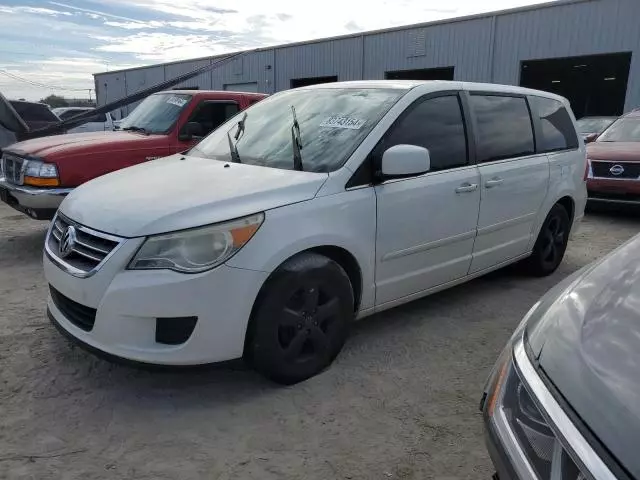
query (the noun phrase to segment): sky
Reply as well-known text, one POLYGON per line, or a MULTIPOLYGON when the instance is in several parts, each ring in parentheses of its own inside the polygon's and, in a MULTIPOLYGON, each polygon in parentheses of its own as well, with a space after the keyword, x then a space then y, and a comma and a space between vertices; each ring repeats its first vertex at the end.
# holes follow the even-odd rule
POLYGON ((536 0, 368 0, 364 8, 364 0, 203 0, 0 0, 0 90, 7 98, 37 100, 53 94, 76 98, 88 98, 94 87, 92 74, 106 71, 219 54, 241 50, 436 20, 544 2, 536 0))

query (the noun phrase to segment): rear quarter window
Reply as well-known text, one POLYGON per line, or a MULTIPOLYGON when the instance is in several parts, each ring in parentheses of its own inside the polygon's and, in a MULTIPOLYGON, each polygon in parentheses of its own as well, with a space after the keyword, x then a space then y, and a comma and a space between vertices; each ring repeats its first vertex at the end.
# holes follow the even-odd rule
POLYGON ((559 101, 553 99, 531 96, 529 100, 531 106, 532 114, 539 120, 540 130, 537 141, 537 149, 539 153, 543 153, 576 149, 578 148, 578 139, 573 122, 565 106, 559 101))

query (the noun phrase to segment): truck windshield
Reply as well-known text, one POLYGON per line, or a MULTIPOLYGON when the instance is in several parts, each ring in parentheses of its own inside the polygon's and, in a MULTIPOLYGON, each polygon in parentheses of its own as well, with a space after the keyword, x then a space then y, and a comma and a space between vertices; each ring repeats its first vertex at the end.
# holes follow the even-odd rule
POLYGON ((339 169, 387 111, 407 92, 403 89, 353 88, 325 88, 286 91, 272 96, 247 109, 242 134, 230 147, 230 139, 234 137, 240 120, 244 117, 244 112, 232 118, 213 132, 190 151, 190 155, 225 161, 233 161, 232 156, 235 149, 241 163, 283 169, 294 169, 294 139, 298 137, 300 148, 301 170, 316 172, 330 172, 339 169), (293 109, 298 124, 292 136, 293 118, 293 109))
POLYGON ((612 124, 597 140, 597 142, 640 142, 640 117, 635 116, 633 117, 625 117, 621 118, 612 124))
POLYGON ((169 93, 153 94, 140 103, 121 123, 119 127, 123 130, 128 130, 143 131, 147 133, 165 133, 170 130, 177 120, 179 115, 191 99, 191 95, 169 93))

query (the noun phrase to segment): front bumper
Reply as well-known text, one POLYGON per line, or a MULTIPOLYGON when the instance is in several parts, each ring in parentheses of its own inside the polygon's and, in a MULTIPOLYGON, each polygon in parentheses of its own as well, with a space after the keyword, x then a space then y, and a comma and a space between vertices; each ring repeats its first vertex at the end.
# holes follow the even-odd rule
POLYGON ((65 315, 49 295, 48 304, 49 316, 57 327, 82 344, 111 356, 136 362, 163 365, 198 365, 236 359, 243 355, 245 335, 253 304, 269 273, 235 268, 223 265, 204 273, 192 275, 160 270, 150 271, 138 271, 126 270, 126 266, 143 239, 130 239, 125 241, 115 254, 90 278, 77 278, 64 271, 45 254, 44 259, 44 272, 48 283, 65 297, 78 304, 95 310, 95 320, 90 331, 84 329, 65 315), (193 331, 184 343, 173 345, 157 342, 156 330, 158 319, 198 317, 193 331))
POLYGON ((640 179, 613 179, 589 178, 587 182, 588 194, 588 199, 589 203, 615 204, 624 205, 640 205, 640 179))
POLYGON ((48 220, 52 219, 56 211, 63 200, 73 189, 71 188, 42 188, 20 185, 16 185, 7 181, 4 177, 0 177, 0 200, 17 210, 30 216, 37 219, 48 220))

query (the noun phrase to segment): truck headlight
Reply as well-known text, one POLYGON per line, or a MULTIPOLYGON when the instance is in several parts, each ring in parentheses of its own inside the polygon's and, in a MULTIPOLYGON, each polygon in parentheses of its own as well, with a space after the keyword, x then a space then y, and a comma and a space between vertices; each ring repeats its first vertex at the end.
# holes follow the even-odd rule
POLYGON ((229 259, 247 243, 256 232, 264 220, 264 213, 254 215, 219 224, 149 237, 143 244, 129 265, 130 269, 144 270, 151 269, 167 269, 184 273, 198 273, 214 268, 229 259))
POLYGON ((23 166, 24 179, 23 184, 28 185, 42 187, 48 187, 59 186, 60 182, 59 182, 57 166, 51 163, 47 163, 37 160, 25 160, 23 166))

